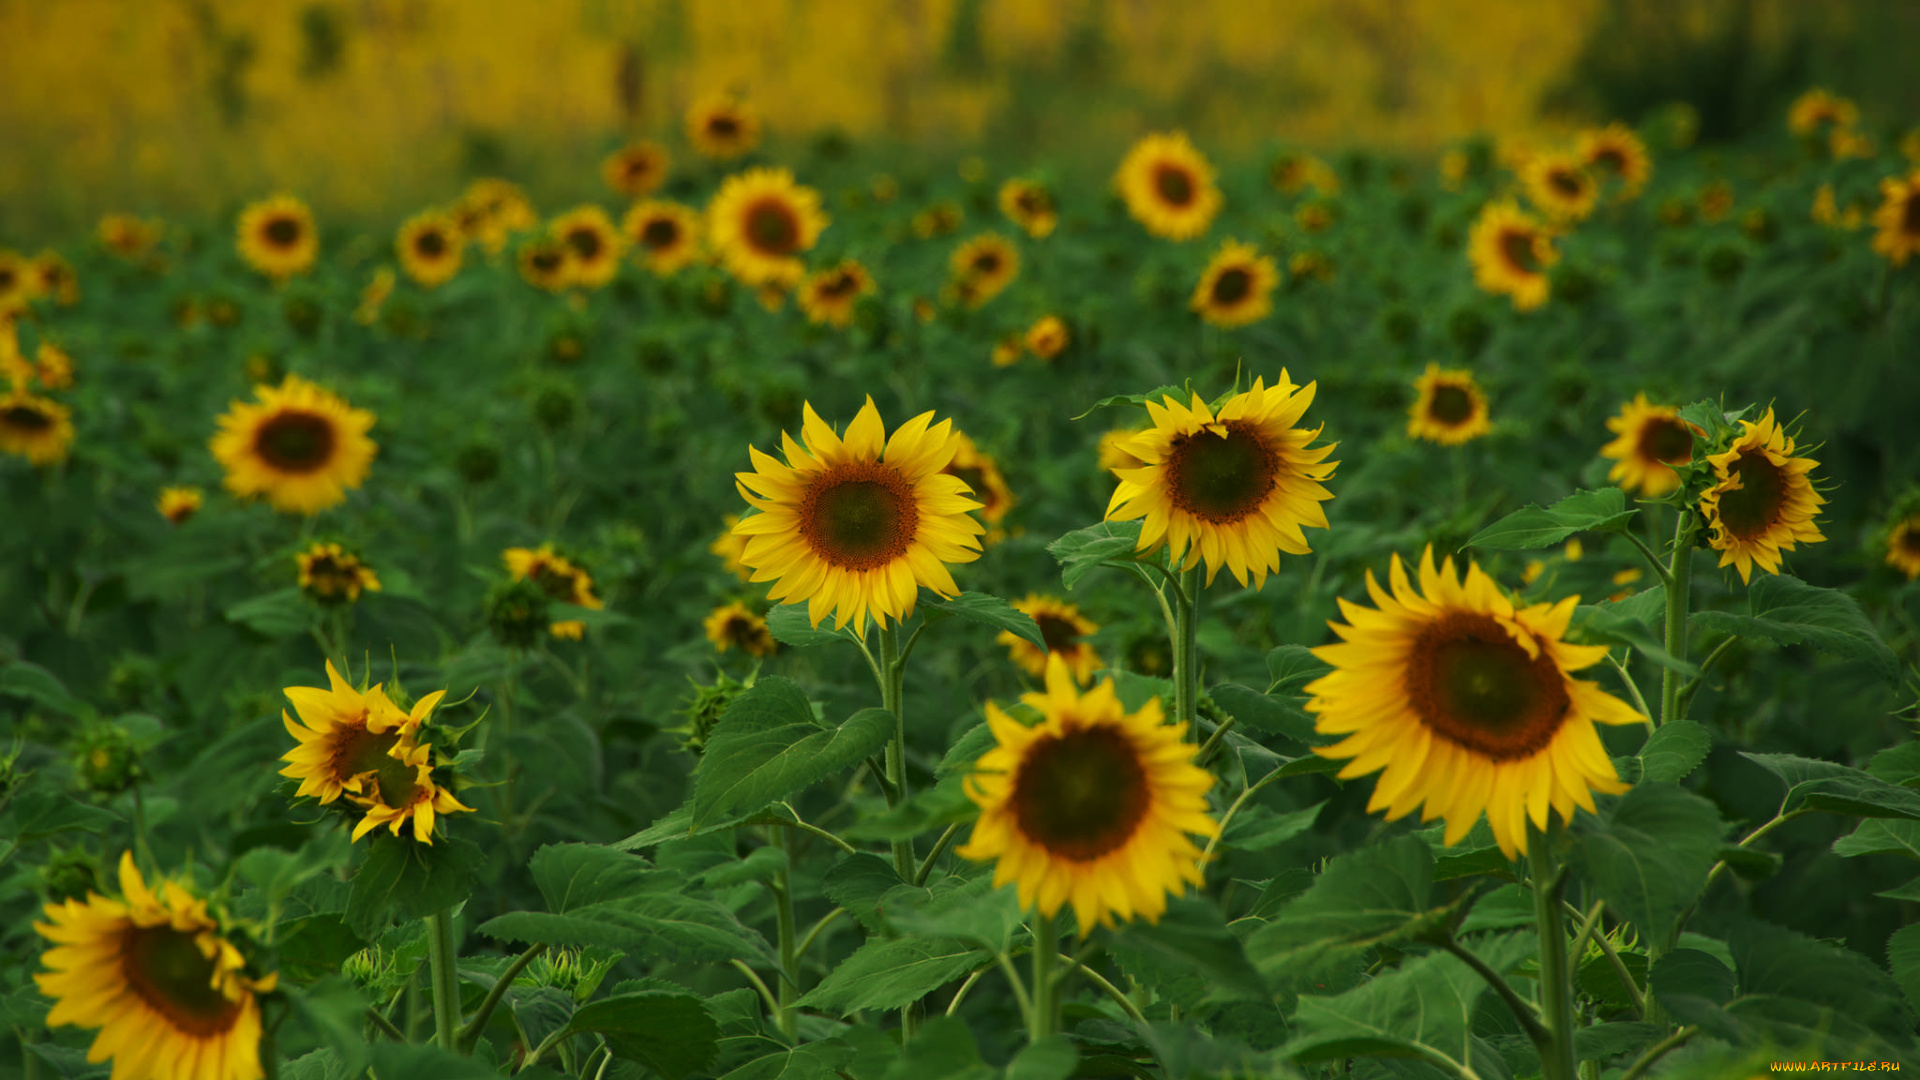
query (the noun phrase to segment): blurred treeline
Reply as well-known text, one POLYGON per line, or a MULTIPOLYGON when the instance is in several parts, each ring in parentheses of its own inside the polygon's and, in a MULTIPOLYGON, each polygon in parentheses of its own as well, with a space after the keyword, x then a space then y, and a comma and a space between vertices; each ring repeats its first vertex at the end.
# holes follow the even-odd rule
POLYGON ((524 182, 543 206, 599 195, 596 161, 628 136, 660 136, 685 156, 679 121, 691 99, 720 89, 744 94, 767 118, 773 157, 789 158, 841 136, 921 149, 916 162, 976 151, 1014 168, 1036 161, 1103 171, 1139 132, 1178 125, 1225 158, 1282 142, 1330 150, 1357 145, 1422 154, 1474 132, 1521 133, 1584 119, 1636 119, 1676 99, 1695 106, 1703 139, 1728 140, 1779 130, 1784 102, 1815 82, 1860 100, 1868 128, 1905 126, 1920 118, 1920 3, 1906 0, 886 0, 0 0, 0 244, 69 238, 108 209, 204 218, 273 188, 300 192, 327 219, 379 222, 451 195, 468 176, 498 173, 524 182))

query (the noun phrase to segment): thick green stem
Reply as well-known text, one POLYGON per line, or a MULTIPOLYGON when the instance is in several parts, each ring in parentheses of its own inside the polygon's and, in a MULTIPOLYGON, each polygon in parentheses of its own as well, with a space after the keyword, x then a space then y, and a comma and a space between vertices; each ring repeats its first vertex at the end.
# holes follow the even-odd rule
POLYGON ((1029 1026, 1030 1042, 1038 1042, 1054 1034, 1058 1025, 1058 1004, 1056 968, 1059 958, 1057 947, 1058 936, 1054 917, 1036 912, 1032 922, 1034 937, 1032 952, 1032 1009, 1029 1026))
MULTIPOLYGON (((897 624, 889 622, 881 625, 879 632, 880 655, 876 667, 879 676, 882 705, 895 718, 895 733, 886 750, 887 780, 896 793, 896 801, 904 802, 908 794, 905 764, 906 731, 902 705, 904 674, 901 662, 897 624)), ((903 881, 913 881, 915 862, 911 837, 892 841, 892 852, 895 868, 903 881)))
POLYGON ((1539 942, 1539 964, 1542 1011, 1550 1042, 1541 1054, 1543 1080, 1577 1080, 1573 1041, 1574 1023, 1571 977, 1562 907, 1565 878, 1564 870, 1556 866, 1552 846, 1558 830, 1552 826, 1546 833, 1530 829, 1528 852, 1539 942))
MULTIPOLYGON (((1686 660, 1691 553, 1693 537, 1690 513, 1682 512, 1675 536, 1666 583, 1666 603, 1663 647, 1671 657, 1682 661, 1686 660)), ((1683 678, 1681 673, 1670 667, 1662 668, 1661 699, 1661 713, 1657 720, 1662 725, 1681 718, 1683 678)))
POLYGON ((456 965, 458 956, 453 934, 452 909, 448 907, 427 917, 427 930, 436 1044, 460 1053, 458 1033, 461 1022, 461 1003, 456 965))
POLYGON ((1187 724, 1188 738, 1198 738, 1195 723, 1198 697, 1197 630, 1200 605, 1201 568, 1197 565, 1179 573, 1180 592, 1176 597, 1174 634, 1172 644, 1174 655, 1175 710, 1174 722, 1187 724))
MULTIPOLYGON (((797 1039, 797 1013, 792 1003, 797 999, 798 957, 795 922, 790 886, 790 871, 784 862, 775 873, 772 888, 776 905, 777 927, 777 942, 781 966, 777 987, 776 1026, 789 1041, 797 1039)), ((784 855, 788 854, 787 831, 777 826, 770 829, 773 843, 784 855)))
POLYGON ((502 974, 473 1015, 462 1028, 459 1035, 461 1052, 470 1055, 492 1015, 521 972, 548 948, 544 943, 536 943, 519 955, 502 974))

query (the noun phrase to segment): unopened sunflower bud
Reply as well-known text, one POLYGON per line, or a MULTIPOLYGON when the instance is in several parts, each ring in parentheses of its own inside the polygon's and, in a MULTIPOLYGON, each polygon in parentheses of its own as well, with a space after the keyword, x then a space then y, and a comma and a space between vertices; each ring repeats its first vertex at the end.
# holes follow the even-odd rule
POLYGON ((511 648, 528 649, 536 643, 539 633, 548 627, 551 599, 539 583, 529 578, 500 583, 489 592, 485 606, 487 625, 497 641, 511 648))

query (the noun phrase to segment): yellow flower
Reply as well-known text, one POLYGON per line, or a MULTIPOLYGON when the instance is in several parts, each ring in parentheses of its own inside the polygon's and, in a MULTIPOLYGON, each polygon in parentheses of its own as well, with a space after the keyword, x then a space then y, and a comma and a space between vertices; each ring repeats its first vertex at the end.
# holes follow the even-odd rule
POLYGON ((1181 242, 1205 234, 1223 202, 1211 165, 1182 133, 1146 135, 1129 150, 1114 179, 1131 215, 1154 236, 1181 242))
POLYGON ((1101 436, 1097 449, 1098 465, 1100 469, 1117 473, 1123 469, 1137 469, 1147 464, 1126 449, 1133 438, 1142 432, 1137 429, 1120 429, 1109 430, 1101 436))
POLYGON ((396 283, 396 274, 390 266, 380 266, 363 289, 354 314, 355 321, 362 325, 370 326, 378 320, 382 307, 390 296, 396 283))
POLYGON ((1126 713, 1108 679, 1081 696, 1065 661, 1055 655, 1047 664, 1045 693, 1024 694, 1020 701, 1041 713, 1041 722, 1028 728, 988 702, 985 716, 997 743, 977 761, 964 789, 981 810, 968 841, 956 853, 975 861, 995 860, 994 887, 1013 882, 1022 905, 1050 917, 1070 903, 1083 938, 1096 926, 1139 917, 1156 923, 1170 895, 1204 883, 1201 852, 1188 835, 1217 836, 1220 828, 1207 811, 1205 797, 1215 778, 1193 761, 1198 747, 1183 739, 1187 724, 1165 724, 1157 697, 1132 714, 1126 713))
POLYGON ((1835 129, 1829 135, 1829 151, 1834 160, 1845 160, 1851 158, 1867 159, 1873 157, 1876 152, 1875 144, 1870 137, 1848 129, 1835 129))
POLYGON ((807 279, 799 292, 799 303, 810 322, 843 328, 851 324, 855 306, 859 298, 873 293, 876 289, 872 276, 860 262, 846 258, 836 266, 817 272, 807 279))
POLYGON ((1558 260, 1549 232, 1534 218, 1518 209, 1511 201, 1487 203, 1470 231, 1468 253, 1477 286, 1490 294, 1510 296, 1515 310, 1530 310, 1545 304, 1551 289, 1546 269, 1558 260))
POLYGON ((903 621, 913 610, 922 584, 945 597, 958 593, 947 565, 976 560, 982 526, 967 514, 980 507, 962 481, 941 471, 954 456, 957 441, 949 420, 931 425, 931 411, 912 418, 888 437, 870 396, 841 438, 803 403, 803 444, 783 435, 785 463, 749 447, 755 471, 735 473, 741 496, 760 513, 741 519, 734 531, 748 539, 741 560, 754 570, 751 580, 775 582, 769 594, 776 601, 807 602, 810 621, 816 625, 832 612, 837 630, 851 623, 862 633, 868 619, 903 621))
POLYGON ((378 448, 366 435, 375 422, 373 413, 351 407, 343 398, 297 376, 287 375, 279 387, 256 386, 257 404, 234 401, 218 421, 220 429, 208 444, 214 457, 226 470, 224 486, 238 497, 265 496, 276 511, 313 514, 344 501, 346 491, 360 487, 378 448))
MULTIPOLYGON (((594 593, 591 575, 566 557, 556 553, 552 544, 548 542, 537 549, 509 548, 503 552, 503 561, 513 581, 529 579, 541 588, 551 599, 593 610, 604 610, 604 602, 594 593)), ((586 625, 580 620, 560 620, 550 624, 549 631, 554 637, 571 640, 582 640, 586 625)))
POLYGON ((1065 323, 1058 316, 1049 314, 1038 320, 1025 334, 1025 347, 1039 359, 1051 361, 1065 350, 1070 342, 1070 333, 1065 323))
POLYGON ((396 251, 401 267, 410 279, 424 288, 436 288, 450 280, 460 271, 466 237, 452 218, 437 211, 428 211, 411 217, 401 228, 396 239, 396 251))
POLYGON ((295 556, 299 588, 313 599, 325 604, 356 603, 363 589, 370 591, 381 591, 381 585, 373 570, 361 562, 357 555, 346 552, 339 543, 316 542, 307 550, 295 556))
POLYGON ((1186 570, 1205 562, 1208 585, 1223 565, 1245 586, 1251 574, 1256 589, 1279 564, 1280 552, 1301 556, 1311 552, 1301 526, 1329 527, 1320 503, 1333 498, 1321 482, 1330 478, 1337 463, 1324 460, 1335 446, 1309 447, 1322 430, 1294 427, 1313 400, 1317 384, 1295 387, 1285 370, 1270 390, 1259 377, 1249 390, 1233 396, 1215 413, 1196 393, 1187 407, 1171 396, 1145 404, 1153 425, 1119 447, 1143 463, 1139 468, 1113 470, 1120 481, 1104 514, 1108 520, 1144 519, 1137 549, 1147 553, 1168 545, 1170 561, 1186 570))
POLYGON ((96 235, 102 245, 115 255, 128 260, 137 259, 147 254, 160 239, 162 228, 158 222, 149 222, 129 214, 114 213, 103 216, 96 229, 96 235))
POLYGON ((74 383, 74 371, 72 359, 65 351, 49 342, 41 341, 36 354, 36 377, 44 388, 50 390, 62 390, 71 388, 74 383))
POLYGON ((733 531, 740 520, 740 515, 730 514, 725 516, 722 532, 709 545, 708 551, 723 560, 723 569, 743 580, 749 580, 752 571, 740 560, 745 548, 746 538, 733 531))
POLYGON ((1046 644, 1044 649, 1035 646, 1025 638, 1010 631, 1002 631, 997 637, 998 642, 1008 647, 1010 659, 1032 677, 1045 677, 1049 657, 1056 656, 1063 660, 1079 685, 1086 686, 1102 662, 1086 639, 1101 628, 1082 615, 1077 607, 1056 597, 1030 593, 1024 599, 1012 604, 1015 609, 1028 615, 1035 621, 1046 644))
POLYGON ((964 220, 964 213, 957 204, 950 201, 944 201, 935 204, 915 215, 910 224, 914 235, 921 239, 928 239, 954 232, 964 220))
POLYGON ((549 232, 554 241, 567 249, 571 257, 572 283, 589 288, 600 288, 609 283, 617 273, 625 248, 625 240, 602 208, 587 204, 563 214, 550 223, 549 232))
POLYGON ((1902 572, 1910 581, 1920 577, 1920 513, 1908 515, 1888 530, 1886 564, 1902 572))
POLYGON ((955 433, 953 437, 954 454, 942 471, 961 480, 979 502, 981 519, 988 527, 986 541, 993 544, 1005 536, 1001 524, 1018 499, 1011 491, 995 458, 981 451, 970 437, 963 433, 955 433))
POLYGON ((538 215, 519 187, 507 181, 494 178, 480 178, 471 182, 452 208, 451 215, 469 241, 477 243, 490 255, 503 251, 511 234, 532 229, 539 223, 538 215))
POLYGON ((729 272, 743 283, 756 286, 772 282, 784 284, 796 283, 805 271, 798 254, 811 249, 830 220, 821 210, 820 196, 814 189, 796 184, 787 169, 754 168, 726 178, 707 209, 708 237, 729 272))
POLYGON ((1815 543, 1825 539, 1813 521, 1825 500, 1814 488, 1809 474, 1819 462, 1794 456, 1795 442, 1775 421, 1771 407, 1759 422, 1741 421, 1742 433, 1724 452, 1706 457, 1717 482, 1701 494, 1699 506, 1710 530, 1709 545, 1722 553, 1718 567, 1736 565, 1745 584, 1755 563, 1769 573, 1779 573, 1781 552, 1794 550, 1798 542, 1815 543))
POLYGON ((1436 363, 1429 363, 1424 373, 1415 382, 1417 399, 1411 410, 1407 431, 1409 436, 1447 445, 1459 445, 1492 431, 1487 399, 1468 370, 1441 370, 1436 363))
POLYGON ((769 657, 778 647, 768 628, 765 619, 739 601, 713 609, 704 622, 706 636, 719 653, 724 653, 734 646, 757 658, 769 657))
POLYGON ((998 203, 1003 213, 1033 239, 1043 239, 1052 233, 1058 223, 1058 215, 1052 195, 1045 185, 1035 181, 1016 178, 1005 182, 999 190, 998 203))
POLYGON ((617 194, 630 200, 643 198, 659 188, 665 180, 669 170, 670 158, 665 148, 650 140, 642 140, 630 144, 609 155, 602 163, 602 176, 607 186, 617 194))
POLYGON ((71 265, 57 252, 45 249, 32 260, 31 269, 38 279, 38 290, 42 295, 51 296, 62 306, 70 306, 78 302, 80 295, 78 280, 71 265))
POLYGON ((1268 180, 1279 193, 1291 195, 1297 194, 1311 184, 1321 196, 1337 195, 1341 186, 1332 170, 1322 159, 1310 154, 1288 152, 1277 157, 1269 167, 1268 180))
POLYGON ((1623 406, 1620 416, 1607 419, 1606 426, 1618 436, 1600 449, 1601 456, 1617 460, 1607 479, 1648 498, 1656 498, 1676 489, 1681 481, 1672 466, 1686 464, 1691 460, 1693 439, 1698 429, 1680 419, 1677 408, 1649 404, 1645 393, 1638 393, 1633 401, 1623 406))
POLYGON ((562 292, 575 282, 576 266, 571 247, 552 237, 539 237, 522 244, 517 255, 517 266, 521 277, 531 285, 549 292, 562 292))
POLYGON ((1023 337, 1018 331, 1009 333, 996 342, 990 353, 990 361, 994 367, 1008 367, 1017 363, 1024 354, 1025 345, 1023 337))
POLYGON ((303 201, 284 194, 247 205, 240 216, 237 228, 237 249, 244 260, 256 271, 277 281, 306 272, 313 266, 319 252, 319 239, 311 212, 303 201))
POLYGON ((38 288, 38 280, 29 262, 14 252, 0 249, 0 321, 6 321, 19 312, 24 311, 35 296, 38 288))
POLYGON ((1002 292, 1018 275, 1020 268, 1020 254, 1012 243, 996 233, 989 232, 976 235, 959 246, 950 257, 950 267, 959 299, 970 307, 978 308, 1002 292))
POLYGON ((1858 108, 1852 101, 1832 94, 1823 88, 1811 88, 1791 103, 1788 115, 1788 127, 1793 134, 1801 136, 1816 136, 1833 129, 1850 129, 1858 120, 1858 108))
POLYGON ((1454 148, 1442 154, 1438 164, 1438 169, 1442 187, 1448 191, 1457 191, 1464 184, 1471 167, 1471 160, 1465 152, 1454 148))
POLYGON ((700 218, 697 211, 680 203, 662 200, 641 202, 629 209, 622 221, 621 231, 648 270, 657 275, 666 276, 693 262, 700 252, 700 218))
POLYGON ((1920 251, 1920 168, 1905 178, 1889 177, 1881 180, 1882 204, 1875 212, 1872 221, 1877 230, 1872 242, 1873 250, 1886 258, 1895 267, 1904 266, 1908 258, 1920 251))
POLYGON ((1243 326, 1265 317, 1271 310, 1270 294, 1281 278, 1273 259, 1259 254, 1255 246, 1227 239, 1203 272, 1188 305, 1205 321, 1222 329, 1243 326))
POLYGON ((1811 210, 1811 218, 1815 223, 1832 228, 1836 227, 1850 231, 1859 227, 1862 220, 1861 207, 1850 203, 1843 213, 1838 206, 1832 183, 1823 183, 1817 190, 1811 210))
POLYGON ((1631 199, 1643 189, 1652 172, 1651 159, 1644 143, 1632 130, 1615 121, 1604 128, 1584 130, 1577 141, 1576 156, 1590 169, 1620 184, 1616 197, 1622 200, 1631 199))
POLYGON ((58 464, 66 458, 75 434, 69 408, 51 399, 39 397, 27 392, 24 386, 17 386, 8 393, 0 396, 0 451, 22 457, 35 466, 58 464))
POLYGON ((1329 623, 1342 641, 1311 650, 1335 670, 1306 687, 1319 732, 1344 738, 1315 752, 1331 759, 1350 759, 1337 775, 1343 781, 1382 771, 1367 809, 1395 820, 1424 805, 1422 821, 1445 818, 1444 842, 1458 844, 1484 811, 1501 851, 1511 859, 1527 851, 1527 820, 1545 830, 1551 809, 1570 822, 1576 805, 1593 813, 1592 791, 1615 794, 1625 791, 1593 725, 1643 723, 1645 718, 1592 682, 1570 675, 1603 659, 1606 646, 1575 646, 1562 640, 1579 598, 1520 608, 1477 566, 1470 563, 1463 584, 1450 557, 1436 570, 1430 544, 1421 559, 1417 592, 1397 554, 1390 563, 1391 596, 1368 571, 1367 585, 1376 610, 1339 600, 1347 624, 1329 623))
POLYGON ((157 503, 157 510, 174 525, 178 526, 193 516, 203 505, 203 494, 197 486, 170 486, 162 488, 157 503))
POLYGON ((277 987, 277 974, 249 978, 244 957, 222 933, 221 921, 181 883, 163 879, 151 890, 127 851, 119 863, 120 901, 97 895, 45 905, 46 922, 36 922, 33 929, 54 945, 40 959, 49 970, 33 976, 42 994, 56 1002, 45 1020, 48 1025, 100 1028, 85 1057, 90 1064, 113 1060, 113 1075, 127 1080, 257 1080, 264 1075, 258 1053, 262 1029, 257 995, 277 987))
POLYGON ((1550 218, 1560 221, 1577 221, 1589 216, 1597 203, 1599 192, 1598 186, 1578 155, 1565 153, 1541 153, 1530 158, 1522 170, 1521 175, 1529 200, 1550 218))
POLYGON ((723 161, 739 157, 757 147, 761 136, 761 122, 758 114, 743 102, 727 94, 714 94, 696 101, 686 115, 686 130, 689 140, 698 152, 712 160, 723 161))

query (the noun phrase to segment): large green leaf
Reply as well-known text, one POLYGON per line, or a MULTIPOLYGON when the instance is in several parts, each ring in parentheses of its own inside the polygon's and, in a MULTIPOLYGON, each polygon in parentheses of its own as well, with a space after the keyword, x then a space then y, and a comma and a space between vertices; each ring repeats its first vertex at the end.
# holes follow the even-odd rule
POLYGON ((298 588, 287 588, 234 604, 225 610, 224 616, 228 620, 269 638, 287 637, 306 633, 314 623, 316 615, 313 606, 306 601, 298 588))
POLYGON ((1748 595, 1748 614, 1704 610, 1691 617, 1693 626, 1780 645, 1805 644, 1841 657, 1865 663, 1890 684, 1899 682, 1901 668, 1898 660, 1852 597, 1833 589, 1814 586, 1791 576, 1766 575, 1753 582, 1748 595))
POLYGON ((726 1073, 720 1080, 818 1080, 847 1074, 841 1071, 854 1057, 855 1051, 852 1047, 837 1041, 819 1041, 805 1044, 757 1058, 726 1073))
POLYGON ((1920 861, 1920 821, 1898 818, 1869 818, 1860 822, 1853 832, 1834 841, 1830 850, 1843 857, 1855 857, 1864 855, 1895 854, 1920 861))
POLYGON ((1865 955, 1765 923, 1751 922, 1736 926, 1728 936, 1728 946, 1735 959, 1740 996, 1769 995, 1795 999, 1823 1007, 1888 1037, 1912 1037, 1916 1019, 1902 996, 1898 984, 1865 955))
POLYGON ((828 898, 848 912, 870 932, 877 932, 881 925, 878 909, 881 900, 888 892, 905 884, 889 861, 870 853, 859 853, 847 857, 828 869, 822 880, 821 889, 828 898))
POLYGON ((1304 809, 1285 813, 1277 813, 1257 804, 1242 810, 1229 825, 1221 841, 1222 846, 1251 851, 1266 850, 1277 846, 1311 829, 1325 803, 1324 801, 1304 809))
POLYGON ((639 1062, 668 1077, 681 1077, 704 1067, 713 1057, 720 1031, 703 1000, 691 995, 660 991, 642 991, 611 996, 580 1007, 565 1028, 567 1036, 590 1033, 604 1034, 616 1055, 639 1062))
POLYGON ((837 727, 819 721, 803 691, 789 679, 774 677, 762 679, 735 699, 714 727, 695 775, 692 825, 705 827, 731 816, 750 812, 858 763, 883 748, 894 732, 893 715, 877 707, 862 710, 837 727))
POLYGON ((1637 511, 1626 507, 1624 493, 1619 489, 1610 487, 1596 490, 1576 492, 1543 509, 1535 504, 1514 512, 1484 528, 1467 542, 1467 546, 1493 550, 1521 550, 1542 548, 1565 540, 1576 533, 1588 531, 1621 532, 1637 511))
POLYGON ((799 1002, 802 1006, 846 1014, 865 1009, 888 1009, 907 1005, 992 959, 991 954, 973 944, 946 939, 910 938, 870 939, 839 964, 799 1002))
POLYGON ((957 1018, 939 1017, 926 1023, 881 1076, 879 1080, 994 1080, 1000 1072, 982 1062, 973 1034, 966 1023, 957 1018))
POLYGON ((1638 754, 1642 767, 1642 780, 1648 782, 1677 782, 1689 775, 1705 758, 1711 747, 1712 737, 1708 729, 1695 721, 1681 719, 1669 722, 1653 732, 1638 754))
POLYGON ((1726 829, 1714 804, 1671 783, 1648 782, 1638 785, 1593 817, 1583 816, 1577 824, 1576 860, 1587 881, 1613 912, 1635 924, 1643 938, 1665 943, 1680 910, 1694 902, 1703 889, 1726 829))
POLYGON ((1127 974, 1156 990, 1161 997, 1189 1010, 1209 1001, 1265 1000, 1268 991, 1248 959, 1240 940, 1229 931, 1216 905, 1198 898, 1174 898, 1157 923, 1135 920, 1125 924, 1110 940, 1109 948, 1127 974))
POLYGON ((1448 928, 1465 901, 1435 905, 1432 896, 1434 858, 1425 841, 1410 834, 1334 858, 1307 892, 1290 902, 1246 941, 1246 953, 1258 970, 1268 977, 1309 969, 1325 961, 1381 945, 1401 943, 1448 928))
POLYGON ((1025 613, 1014 609, 1008 601, 999 597, 975 592, 964 592, 950 599, 936 597, 924 598, 919 602, 927 612, 924 617, 929 624, 942 616, 951 616, 1017 635, 1043 651, 1047 649, 1047 644, 1035 620, 1025 613))
POLYGON ((1009 952, 1022 927, 1022 912, 1015 889, 1011 885, 995 888, 989 873, 971 879, 943 878, 931 889, 901 886, 887 894, 880 906, 884 920, 897 931, 927 939, 950 939, 968 943, 990 951, 1009 952))
POLYGON ((1569 625, 1569 639, 1588 644, 1631 647, 1659 665, 1689 676, 1698 674, 1698 664, 1676 658, 1666 651, 1661 639, 1657 638, 1646 622, 1636 616, 1628 601, 1617 603, 1579 604, 1569 625))
POLYGON ((1920 791, 1879 780, 1864 772, 1837 763, 1782 754, 1762 754, 1742 752, 1742 756, 1773 773, 1787 785, 1787 793, 1780 808, 1783 813, 1802 808, 1864 817, 1920 819, 1920 791))
POLYGON ((1137 521, 1103 521, 1097 524, 1065 534, 1047 545, 1048 550, 1061 565, 1063 586, 1069 590, 1100 566, 1114 562, 1132 561, 1142 525, 1137 521))
POLYGON ((70 693, 58 677, 40 665, 25 661, 15 661, 0 668, 0 695, 26 698, 63 716, 71 718, 81 718, 91 713, 91 707, 70 693))
POLYGON ((1305 745, 1323 745, 1336 741, 1315 731, 1313 717, 1296 701, 1274 696, 1237 684, 1220 684, 1211 688, 1208 693, 1215 703, 1243 726, 1259 733, 1283 735, 1305 745))
POLYGON ((796 647, 813 647, 851 640, 846 632, 816 628, 809 618, 807 604, 783 604, 774 607, 767 615, 767 626, 770 633, 780 643, 796 647))
POLYGON ((1887 955, 1892 976, 1901 988, 1910 1008, 1920 1012, 1920 923, 1903 927, 1892 934, 1887 942, 1887 955))
POLYGON ((372 1069, 379 1080, 498 1080, 500 1073, 480 1062, 431 1045, 412 1045, 381 1041, 372 1047, 372 1069))
POLYGON ((377 831, 371 834, 367 856, 353 875, 344 920, 350 929, 363 939, 371 939, 385 923, 390 907, 397 907, 403 916, 418 918, 444 910, 468 898, 477 871, 487 858, 481 848, 472 842, 443 836, 430 846, 377 831))

